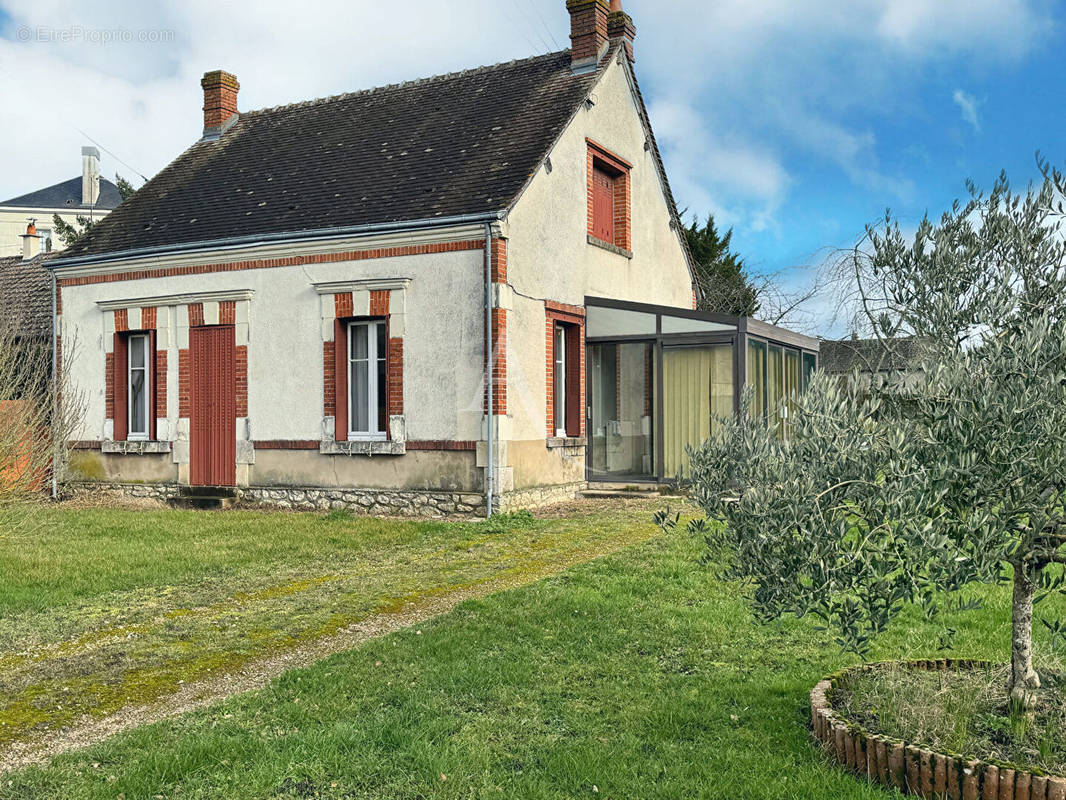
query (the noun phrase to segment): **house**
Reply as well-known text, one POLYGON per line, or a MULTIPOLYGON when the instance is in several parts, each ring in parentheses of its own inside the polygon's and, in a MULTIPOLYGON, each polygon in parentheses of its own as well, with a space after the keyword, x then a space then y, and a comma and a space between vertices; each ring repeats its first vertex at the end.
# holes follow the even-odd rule
POLYGON ((735 412, 748 375, 748 344, 758 342, 799 359, 817 353, 817 341, 759 323, 694 311, 694 281, 683 230, 634 71, 635 26, 617 0, 568 0, 573 49, 454 74, 258 111, 239 111, 237 78, 220 70, 204 75, 203 137, 55 262, 61 344, 77 336, 79 353, 62 363, 88 405, 76 463, 86 491, 132 492, 168 498, 226 487, 247 501, 302 508, 343 507, 375 513, 449 514, 538 505, 572 497, 590 481, 660 482, 683 466, 685 445, 707 436, 715 416, 735 412))
POLYGON ((0 203, 0 257, 19 255, 22 251, 21 237, 29 221, 34 221, 40 239, 41 251, 45 253, 63 249, 63 244, 52 230, 53 217, 58 214, 67 223, 74 225, 79 216, 86 217, 96 223, 119 205, 121 198, 117 185, 100 177, 100 155, 97 147, 82 147, 82 176, 22 195, 0 203))
POLYGON ((867 386, 874 377, 897 384, 920 374, 920 364, 924 350, 923 345, 928 345, 920 337, 912 336, 877 338, 861 338, 854 334, 850 338, 839 340, 823 340, 820 344, 821 361, 820 365, 827 374, 841 376, 855 375, 867 386))
POLYGON ((52 277, 44 264, 55 255, 41 252, 41 235, 33 224, 24 225, 21 255, 0 258, 0 329, 22 340, 38 342, 43 346, 51 347, 52 329, 52 277))

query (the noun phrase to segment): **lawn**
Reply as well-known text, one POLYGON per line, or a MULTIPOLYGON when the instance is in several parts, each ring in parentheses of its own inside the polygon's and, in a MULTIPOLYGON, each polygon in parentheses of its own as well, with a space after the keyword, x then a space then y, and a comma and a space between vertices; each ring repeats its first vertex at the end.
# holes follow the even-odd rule
POLYGON ((31 535, 0 537, 0 765, 5 748, 34 740, 89 717, 100 718, 237 671, 264 658, 312 644, 366 620, 445 604, 449 599, 527 583, 576 563, 651 537, 657 533, 648 516, 618 512, 576 514, 564 519, 537 520, 528 515, 503 516, 490 522, 445 523, 362 520, 343 514, 146 512, 59 509, 43 513, 31 535))
MULTIPOLYGON (((848 662, 825 633, 806 620, 766 626, 754 624, 737 589, 717 581, 713 570, 699 565, 700 544, 681 533, 638 540, 629 548, 533 584, 466 602, 450 613, 286 674, 263 689, 178 718, 137 729, 0 780, 0 798, 63 798, 67 800, 157 798, 564 798, 888 798, 833 767, 812 747, 807 731, 807 692, 820 677, 848 662)), ((942 625, 957 629, 957 653, 1003 660, 1007 651, 1009 599, 1005 590, 975 589, 987 602, 982 611, 947 615, 935 626, 913 611, 878 644, 877 658, 936 655, 942 625)), ((541 528, 643 525, 648 508, 575 520, 536 522, 541 528)), ((365 530, 365 523, 292 517, 285 527, 332 525, 365 530)), ((423 533, 434 541, 454 535, 446 525, 423 533)))

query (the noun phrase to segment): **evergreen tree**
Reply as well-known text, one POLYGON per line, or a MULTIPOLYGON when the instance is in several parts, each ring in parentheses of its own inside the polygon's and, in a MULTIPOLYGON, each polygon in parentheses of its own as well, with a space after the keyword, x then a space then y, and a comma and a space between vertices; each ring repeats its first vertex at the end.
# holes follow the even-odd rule
POLYGON ((751 282, 746 272, 743 259, 731 250, 732 228, 721 235, 711 214, 702 228, 695 217, 685 233, 696 267, 696 279, 699 292, 698 309, 736 316, 754 316, 759 309, 759 291, 751 282))

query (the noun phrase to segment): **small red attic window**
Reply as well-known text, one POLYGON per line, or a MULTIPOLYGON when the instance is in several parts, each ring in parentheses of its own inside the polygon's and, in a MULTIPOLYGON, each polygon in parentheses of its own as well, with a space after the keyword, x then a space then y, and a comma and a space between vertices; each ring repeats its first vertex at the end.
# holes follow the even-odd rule
POLYGON ((588 140, 588 233, 591 241, 608 244, 628 252, 631 248, 631 197, 630 164, 591 140, 588 140))

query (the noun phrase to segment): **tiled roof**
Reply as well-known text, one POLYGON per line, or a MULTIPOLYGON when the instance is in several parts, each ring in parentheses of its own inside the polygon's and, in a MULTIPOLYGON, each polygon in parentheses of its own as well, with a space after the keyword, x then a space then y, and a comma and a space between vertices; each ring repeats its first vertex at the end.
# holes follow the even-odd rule
POLYGON ((51 277, 43 263, 57 254, 51 253, 26 262, 19 256, 0 259, 0 326, 13 326, 20 335, 30 337, 49 338, 51 313, 51 277))
POLYGON ((573 75, 568 50, 515 62, 298 104, 241 113, 237 122, 218 140, 196 143, 62 255, 75 257, 256 236, 284 234, 499 211, 509 207, 589 93, 599 75, 573 75))
MULTIPOLYGON (((61 209, 68 208, 74 211, 88 211, 91 207, 82 204, 82 179, 80 176, 0 203, 0 207, 23 207, 31 209, 61 209)), ((122 202, 118 187, 108 179, 100 178, 100 193, 95 208, 103 210, 113 210, 122 202)))
POLYGON ((849 338, 842 340, 821 340, 819 361, 821 366, 826 372, 840 374, 857 370, 861 372, 893 372, 906 371, 914 367, 920 355, 922 340, 916 337, 903 337, 886 340, 849 338))

